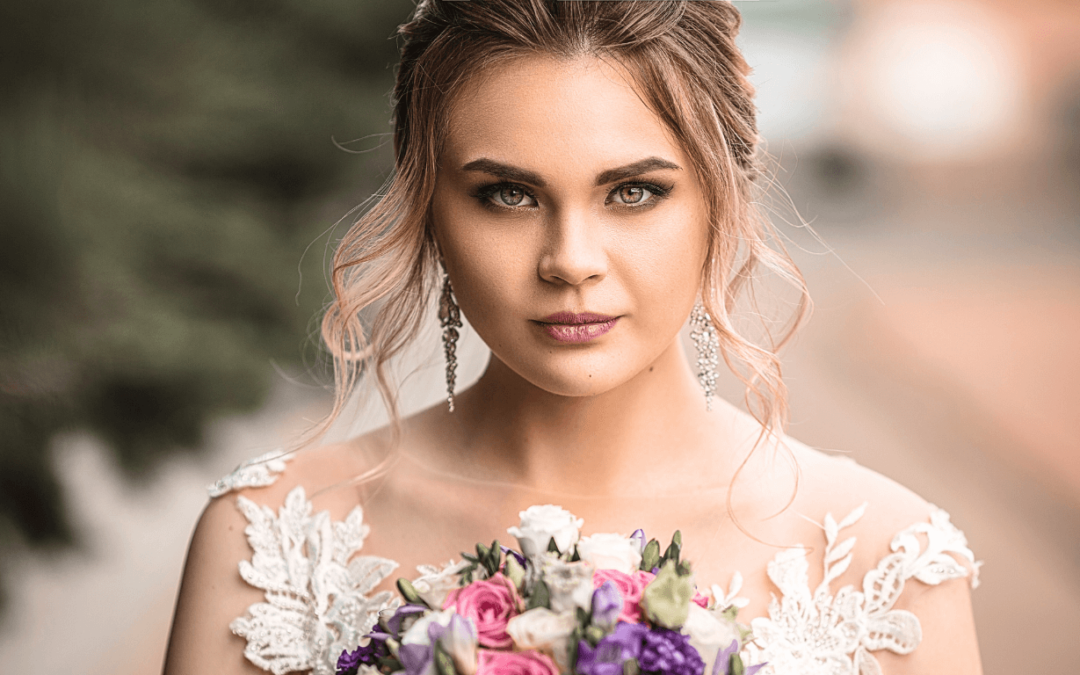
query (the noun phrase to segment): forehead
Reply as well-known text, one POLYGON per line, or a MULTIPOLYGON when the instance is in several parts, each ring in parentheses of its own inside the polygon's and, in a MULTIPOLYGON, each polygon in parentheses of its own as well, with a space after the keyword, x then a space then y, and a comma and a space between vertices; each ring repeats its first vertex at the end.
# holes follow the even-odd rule
POLYGON ((442 159, 457 167, 481 156, 501 160, 515 160, 564 167, 606 165, 623 160, 632 161, 646 155, 666 156, 677 161, 683 155, 667 127, 638 95, 630 71, 618 64, 589 55, 565 60, 547 56, 526 56, 487 69, 461 90, 450 114, 450 122, 442 159))

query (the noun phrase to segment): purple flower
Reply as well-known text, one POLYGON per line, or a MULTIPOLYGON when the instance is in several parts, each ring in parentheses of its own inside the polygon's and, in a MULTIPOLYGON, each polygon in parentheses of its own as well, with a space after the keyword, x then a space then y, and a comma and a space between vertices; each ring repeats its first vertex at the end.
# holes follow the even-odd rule
POLYGON ((646 546, 646 540, 644 530, 639 528, 632 533, 629 538, 636 541, 638 543, 640 552, 643 553, 646 546))
POLYGON ((700 675, 704 669, 704 663, 697 651, 689 642, 689 637, 676 631, 662 628, 657 628, 647 632, 644 637, 641 653, 638 659, 641 671, 646 674, 671 675, 700 675))
POLYGON ((738 650, 739 646, 738 641, 733 639, 732 643, 726 648, 720 649, 716 658, 711 675, 730 675, 730 664, 731 658, 738 650))
POLYGON ((500 545, 502 552, 508 557, 512 556, 521 567, 525 570, 526 564, 526 558, 522 555, 516 551, 505 546, 500 545))
POLYGON ((391 654, 384 640, 390 635, 373 630, 367 637, 369 638, 367 645, 362 645, 352 652, 345 650, 338 658, 336 675, 356 675, 360 665, 376 665, 380 659, 387 658, 391 654))
POLYGON ((355 651, 350 652, 346 649, 340 655, 336 665, 336 675, 356 675, 361 661, 361 653, 362 647, 358 647, 355 651))
POLYGON ((422 605, 410 604, 406 604, 397 608, 393 615, 385 622, 390 636, 400 639, 401 635, 418 619, 429 609, 422 605))
POLYGON ((409 644, 402 644, 399 648, 398 653, 398 657, 407 675, 425 675, 432 671, 434 648, 432 645, 409 644))
MULTIPOLYGON (((731 644, 727 647, 719 650, 711 675, 731 675, 731 664, 732 658, 739 652, 739 645, 738 640, 733 640, 731 644)), ((765 662, 744 668, 744 675, 754 675, 767 664, 765 662)))
POLYGON ((637 658, 641 651, 643 638, 649 630, 645 625, 620 622, 613 633, 602 638, 595 648, 583 640, 579 642, 575 671, 581 675, 621 675, 623 671, 623 662, 637 658))
POLYGON ((624 602, 621 594, 615 584, 610 580, 605 582, 593 592, 591 606, 591 617, 593 623, 607 629, 615 625, 617 619, 623 610, 624 602))

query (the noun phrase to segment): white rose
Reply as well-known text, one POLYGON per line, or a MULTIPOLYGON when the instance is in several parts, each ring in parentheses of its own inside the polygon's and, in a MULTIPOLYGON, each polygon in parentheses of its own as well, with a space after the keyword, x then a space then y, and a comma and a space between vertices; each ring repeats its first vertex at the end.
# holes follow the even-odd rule
POLYGON ((432 566, 419 566, 422 575, 411 583, 423 601, 431 608, 440 608, 449 593, 460 586, 458 573, 468 566, 468 561, 463 560, 458 562, 451 561, 445 564, 442 569, 432 566))
POLYGON ((517 649, 542 651, 552 656, 561 672, 568 672, 570 667, 569 658, 570 637, 577 624, 575 613, 571 611, 557 613, 545 608, 534 608, 510 619, 506 629, 517 649))
POLYGON ((547 551, 549 542, 553 537, 561 553, 568 551, 573 544, 577 542, 583 521, 561 507, 550 505, 535 505, 520 513, 521 522, 519 527, 511 527, 507 531, 517 539, 522 552, 527 558, 535 558, 547 551))
POLYGON ((739 640, 739 632, 734 623, 711 612, 691 601, 688 617, 682 628, 682 632, 688 635, 690 644, 696 649, 705 662, 704 673, 711 673, 719 650, 727 648, 734 640, 739 640))
POLYGON ((593 589, 592 579, 594 570, 591 564, 585 561, 573 562, 566 562, 553 558, 543 558, 541 572, 542 578, 549 590, 551 609, 557 613, 572 611, 579 607, 587 611, 591 608, 593 589))
POLYGON ((589 562, 597 569, 611 569, 627 574, 631 574, 638 569, 641 562, 641 552, 637 541, 621 535, 601 533, 581 539, 578 543, 577 548, 580 558, 589 562))
POLYGON ((401 639, 401 644, 408 644, 429 646, 431 642, 428 630, 428 626, 433 623, 437 623, 443 626, 447 626, 454 614, 453 610, 447 610, 427 613, 415 622, 404 634, 401 639))

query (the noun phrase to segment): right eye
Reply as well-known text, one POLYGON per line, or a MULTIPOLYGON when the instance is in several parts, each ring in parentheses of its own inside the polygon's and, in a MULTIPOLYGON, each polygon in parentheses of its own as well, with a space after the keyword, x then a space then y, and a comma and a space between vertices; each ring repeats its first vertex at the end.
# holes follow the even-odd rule
POLYGON ((476 193, 475 197, 480 200, 483 205, 490 208, 509 210, 515 210, 529 205, 524 200, 533 198, 529 192, 519 185, 506 183, 500 183, 483 187, 476 193))

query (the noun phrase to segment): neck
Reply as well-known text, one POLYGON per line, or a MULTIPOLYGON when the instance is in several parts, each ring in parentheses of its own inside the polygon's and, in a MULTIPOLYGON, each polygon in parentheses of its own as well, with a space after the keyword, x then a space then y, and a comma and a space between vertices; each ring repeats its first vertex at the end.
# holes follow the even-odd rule
POLYGON ((446 469, 483 479, 509 482, 537 491, 601 496, 611 494, 661 494, 725 486, 743 456, 736 449, 746 447, 743 437, 747 435, 745 416, 721 399, 714 398, 714 410, 706 413, 703 393, 689 365, 678 339, 650 365, 632 379, 605 393, 584 398, 554 395, 524 380, 494 356, 478 383, 457 397, 452 423, 457 438, 447 439, 455 469, 446 469))

